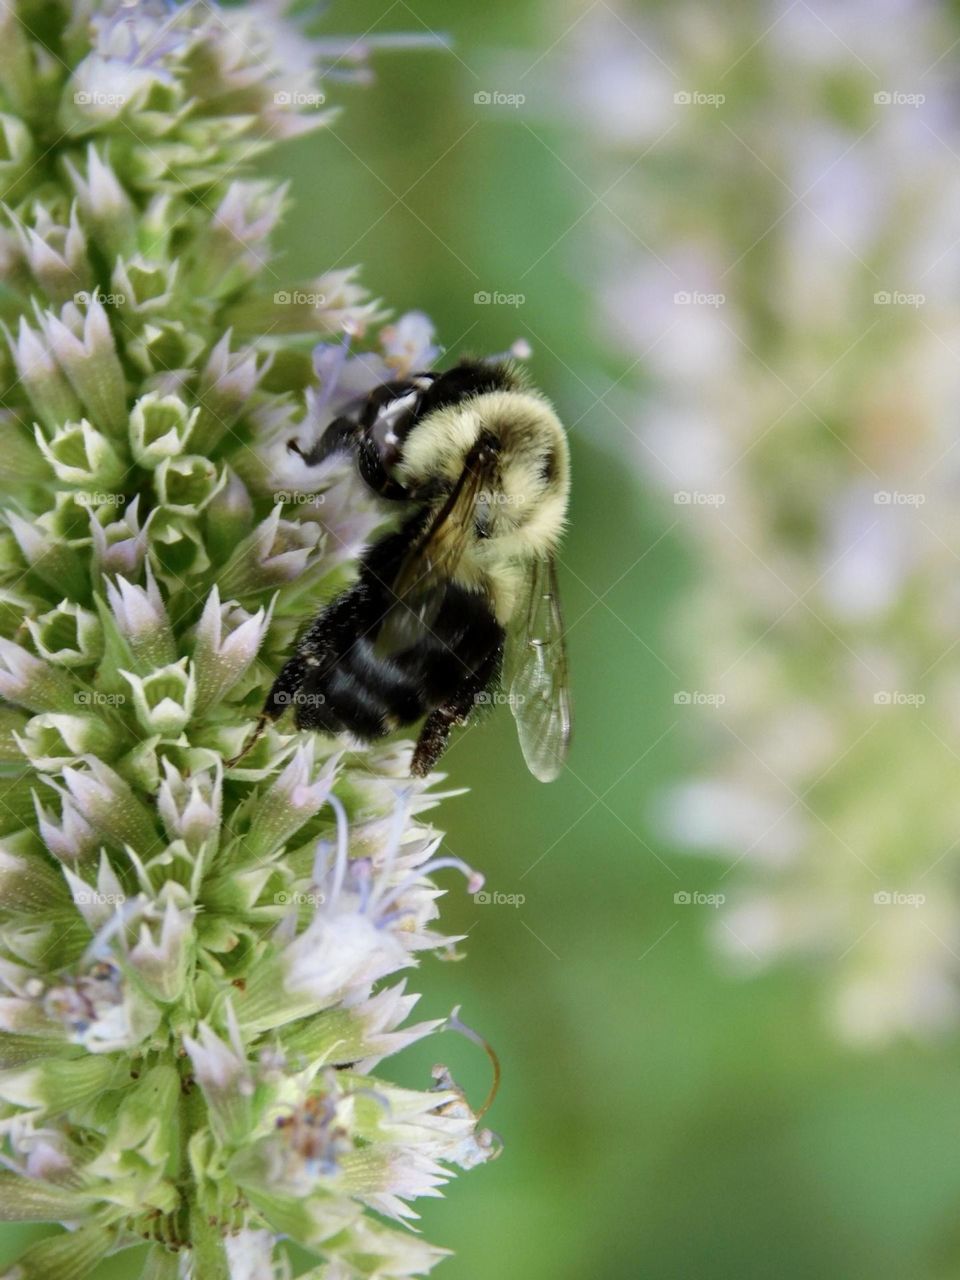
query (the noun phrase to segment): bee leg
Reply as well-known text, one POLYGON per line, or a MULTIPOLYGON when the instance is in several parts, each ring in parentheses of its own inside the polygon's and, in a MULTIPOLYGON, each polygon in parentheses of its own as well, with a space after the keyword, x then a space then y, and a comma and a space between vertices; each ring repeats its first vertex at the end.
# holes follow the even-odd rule
POLYGON ((318 465, 337 452, 352 452, 358 443, 359 435, 359 428, 356 422, 347 417, 339 417, 330 423, 316 444, 306 451, 302 449, 298 441, 292 440, 287 443, 288 450, 297 454, 308 467, 318 465))
POLYGON ((455 724, 461 721, 461 717, 451 706, 447 705, 437 709, 428 716, 423 725, 416 744, 411 762, 410 772, 413 777, 424 777, 428 775, 447 747, 450 733, 455 724))
POLYGON ((224 768, 230 768, 236 765, 242 758, 246 756, 256 743, 263 732, 270 717, 265 713, 261 713, 257 720, 254 730, 239 753, 224 762, 224 768))
POLYGON ((286 663, 275 680, 257 720, 252 734, 240 752, 229 760, 225 761, 225 767, 232 767, 250 751, 262 734, 268 723, 278 720, 288 706, 294 703, 296 693, 304 679, 305 666, 298 653, 286 663))
POLYGON ((502 662, 503 648, 502 635, 498 627, 496 640, 473 673, 464 682, 455 694, 428 715, 423 725, 415 747, 411 763, 411 776, 424 777, 429 773, 446 749, 452 728, 458 725, 465 725, 477 705, 489 701, 489 691, 496 681, 502 662))

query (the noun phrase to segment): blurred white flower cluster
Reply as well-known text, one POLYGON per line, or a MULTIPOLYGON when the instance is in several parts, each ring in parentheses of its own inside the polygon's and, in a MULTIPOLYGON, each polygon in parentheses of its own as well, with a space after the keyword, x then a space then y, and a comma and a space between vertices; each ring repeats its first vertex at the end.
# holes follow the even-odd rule
POLYGON ((567 108, 589 123, 590 149, 581 172, 608 210, 597 270, 606 331, 632 364, 609 399, 624 424, 623 442, 672 499, 663 516, 694 549, 698 579, 676 628, 707 704, 681 717, 690 735, 705 745, 703 770, 665 804, 666 827, 691 851, 723 857, 727 906, 716 915, 717 945, 750 967, 793 954, 818 958, 827 986, 830 1017, 842 1036, 868 1043, 957 1024, 960 905, 956 882, 960 829, 960 531, 960 121, 954 88, 959 30, 948 6, 909 0, 753 1, 734 7, 605 5, 584 14, 570 42, 567 108))
POLYGON ((475 891, 481 878, 438 852, 441 836, 421 817, 440 797, 409 777, 409 744, 370 749, 272 728, 231 768, 302 620, 342 585, 382 517, 342 464, 310 469, 286 445, 322 431, 341 397, 437 355, 429 321, 415 313, 378 332, 379 309, 346 271, 291 285, 274 275, 269 237, 283 210, 284 189, 249 172, 267 144, 326 122, 312 59, 363 78, 365 47, 345 42, 313 47, 260 3, 237 8, 20 1, 0 13, 0 259, 3 271, 0 436, 0 697, 0 1215, 10 1220, 60 1222, 71 1229, 30 1247, 7 1274, 22 1280, 81 1280, 104 1256, 148 1241, 145 1280, 268 1280, 287 1273, 286 1237, 319 1254, 314 1280, 424 1275, 443 1254, 404 1228, 416 1197, 435 1194, 450 1174, 496 1155, 496 1144, 442 1066, 421 1091, 399 1088, 374 1074, 384 1057, 460 1020, 407 1023, 416 1001, 401 974, 450 941, 437 931, 437 870, 457 869, 475 891))

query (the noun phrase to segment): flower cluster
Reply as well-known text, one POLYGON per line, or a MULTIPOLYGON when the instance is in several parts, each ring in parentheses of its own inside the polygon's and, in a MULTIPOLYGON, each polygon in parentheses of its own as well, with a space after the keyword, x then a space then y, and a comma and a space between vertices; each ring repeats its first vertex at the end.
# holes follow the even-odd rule
POLYGON ((956 105, 952 93, 957 31, 944 7, 905 2, 888 21, 862 0, 784 6, 753 0, 731 16, 686 3, 640 19, 624 7, 596 12, 578 31, 570 94, 589 119, 594 180, 614 215, 600 291, 606 330, 645 377, 644 398, 625 380, 610 399, 625 426, 624 444, 673 499, 663 516, 693 546, 703 571, 677 627, 711 701, 707 713, 684 723, 708 745, 708 767, 668 801, 668 830, 687 848, 737 865, 715 932, 724 952, 751 967, 791 954, 817 958, 827 974, 829 1018, 842 1036, 870 1044, 903 1032, 925 1035, 958 1020, 957 789, 957 438, 958 366, 956 105))
POLYGON ((323 1280, 424 1275, 442 1254, 405 1229, 413 1200, 496 1153, 496 1143, 443 1067, 423 1091, 399 1088, 374 1074, 383 1058, 458 1021, 408 1023, 416 999, 399 975, 452 941, 436 931, 438 870, 460 871, 474 890, 480 877, 439 852, 441 837, 422 816, 440 797, 408 776, 409 745, 363 748, 273 727, 232 767, 302 620, 342 585, 383 516, 339 461, 309 469, 288 442, 311 443, 346 399, 436 353, 427 319, 413 313, 391 326, 348 271, 292 283, 275 276, 269 240, 287 199, 283 186, 250 176, 250 162, 272 143, 327 123, 323 84, 365 71, 366 46, 348 42, 309 45, 262 3, 222 11, 210 5, 19 3, 0 13, 0 257, 3 272, 0 437, 4 524, 0 537, 0 1141, 0 1213, 13 1220, 61 1222, 71 1229, 31 1247, 8 1274, 22 1280, 79 1280, 107 1254, 150 1241, 143 1276, 262 1279, 285 1274, 284 1237, 316 1251, 323 1280))

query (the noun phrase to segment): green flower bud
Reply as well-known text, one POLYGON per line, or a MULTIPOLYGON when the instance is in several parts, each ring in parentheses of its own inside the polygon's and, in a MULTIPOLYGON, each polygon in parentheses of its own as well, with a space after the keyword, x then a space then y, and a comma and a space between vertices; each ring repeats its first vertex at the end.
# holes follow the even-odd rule
POLYGON ((46 338, 57 360, 84 406, 91 421, 113 434, 122 433, 127 422, 125 381, 107 315, 98 297, 92 296, 84 316, 71 302, 64 307, 60 318, 51 312, 44 313, 41 320, 46 338))
POLYGON ((118 1109, 111 1114, 108 1138, 103 1149, 84 1169, 86 1179, 102 1179, 111 1190, 111 1199, 131 1211, 169 1213, 176 1207, 179 1197, 173 1180, 177 1175, 181 1080, 177 1071, 169 1064, 160 1064, 145 1072, 125 1093, 118 1109))
POLYGON ((63 671, 32 655, 14 643, 0 636, 0 695, 8 701, 34 712, 69 712, 75 709, 74 684, 63 671))
POLYGON ((123 188, 110 164, 102 159, 95 145, 90 142, 87 152, 87 174, 83 177, 69 158, 63 161, 77 197, 83 221, 102 250, 111 261, 132 250, 136 242, 136 211, 132 201, 123 188))
POLYGON ((171 593, 182 587, 188 579, 207 573, 210 567, 210 560, 197 520, 160 508, 154 508, 155 518, 151 526, 151 547, 152 561, 157 573, 165 582, 171 593))
POLYGON ((281 216, 286 202, 287 184, 279 186, 265 181, 233 181, 219 204, 204 234, 197 243, 194 267, 200 287, 207 295, 217 298, 233 295, 264 267, 264 245, 281 216))
POLYGON ((167 899, 160 921, 142 919, 139 926, 137 942, 129 951, 129 963, 142 985, 153 998, 165 1004, 178 1000, 182 995, 190 961, 194 951, 194 925, 192 909, 176 907, 172 893, 167 899))
POLYGON ((54 790, 60 799, 61 809, 59 817, 51 810, 45 807, 37 793, 33 793, 40 836, 51 855, 65 863, 78 863, 87 859, 99 845, 96 831, 86 820, 67 792, 61 787, 45 778, 45 782, 54 790))
POLYGON ((23 556, 25 562, 36 578, 59 592, 66 591, 70 596, 83 598, 87 593, 89 579, 81 560, 66 542, 41 524, 24 519, 12 511, 7 511, 6 519, 23 556))
POLYGON ((154 481, 158 502, 168 510, 187 516, 194 516, 201 512, 225 483, 226 477, 224 471, 219 473, 215 464, 202 457, 194 455, 183 455, 178 457, 164 459, 154 473, 154 481))
POLYGON ((22 424, 14 413, 0 410, 0 451, 4 463, 0 477, 0 487, 12 496, 22 497, 24 490, 39 484, 46 485, 49 481, 49 470, 42 456, 38 455, 32 433, 22 424))
POLYGON ((34 832, 21 831, 0 839, 0 905, 4 914, 24 913, 46 915, 62 904, 64 897, 63 884, 55 870, 45 861, 34 832))
MULTIPOLYGON (((91 715, 71 715, 47 713, 31 718, 23 735, 15 735, 23 753, 31 762, 35 768, 44 772, 56 772, 65 765, 74 764, 85 752, 109 759, 116 753, 114 729, 101 718, 91 715)), ((81 699, 82 691, 78 691, 77 697, 81 699)))
POLYGON ((22 761, 22 754, 15 738, 15 734, 23 732, 28 721, 28 717, 22 710, 6 705, 0 705, 0 765, 14 763, 19 765, 22 761))
POLYGON ((9 202, 19 198, 20 191, 19 186, 21 178, 26 176, 34 159, 34 146, 30 131, 22 121, 8 114, 0 114, 0 188, 4 193, 4 198, 9 202))
POLYGON ((190 1057, 196 1081, 202 1091, 209 1110, 211 1121, 222 1142, 229 1145, 241 1145, 253 1128, 253 1097, 256 1088, 238 1025, 231 1009, 229 1009, 229 1044, 218 1036, 205 1021, 198 1024, 196 1037, 184 1036, 183 1045, 190 1057))
POLYGON ((251 348, 230 353, 231 331, 228 330, 213 349, 200 376, 197 394, 200 410, 193 437, 193 447, 209 452, 234 425, 249 402, 260 380, 269 369, 269 360, 258 368, 257 356, 251 348))
POLYGON ((146 316, 152 313, 162 313, 170 307, 179 265, 176 260, 170 263, 153 262, 139 254, 127 259, 118 259, 111 278, 111 285, 117 304, 121 311, 132 316, 146 316))
MULTIPOLYGON (((65 863, 62 872, 74 904, 93 934, 115 918, 118 912, 128 901, 128 896, 105 851, 101 849, 95 883, 90 883, 65 863)), ((99 983, 107 976, 99 967, 93 974, 99 983)), ((110 975, 111 984, 120 982, 120 975, 118 970, 110 975)), ((100 987, 99 991, 102 995, 106 988, 100 987)))
POLYGON ((103 574, 116 573, 131 578, 139 574, 145 562, 148 528, 155 513, 151 512, 143 524, 139 517, 139 494, 125 509, 122 515, 117 515, 116 506, 106 506, 90 512, 90 529, 93 547, 93 559, 96 572, 103 574))
POLYGON ((168 616, 158 587, 148 566, 145 589, 133 584, 121 575, 117 576, 115 585, 107 578, 106 583, 107 597, 119 631, 144 670, 174 662, 176 658, 176 645, 168 616))
POLYGON ((196 698, 196 681, 188 658, 183 658, 179 662, 168 664, 143 677, 127 671, 120 671, 131 687, 134 708, 140 725, 148 733, 154 733, 173 738, 182 731, 192 716, 196 698))
POLYGON ((8 1171, 0 1171, 0 1202, 4 1207, 4 1220, 20 1222, 47 1222, 61 1220, 81 1221, 90 1211, 90 1202, 83 1194, 65 1187, 54 1187, 36 1180, 24 1178, 8 1171))
POLYGON ((129 424, 129 435, 132 454, 139 465, 148 468, 155 468, 164 460, 184 453, 199 410, 190 411, 180 398, 172 395, 162 396, 151 393, 137 400, 130 415, 129 424))
POLYGON ((261 608, 252 616, 233 601, 221 606, 219 588, 214 584, 197 627, 194 649, 198 709, 203 710, 219 701, 242 677, 256 657, 270 624, 272 605, 267 609, 261 608))
POLYGON ((255 801, 249 828, 242 842, 245 855, 255 859, 284 844, 310 818, 319 811, 330 793, 335 772, 336 759, 326 761, 321 772, 317 771, 315 761, 315 741, 311 738, 305 745, 298 748, 289 763, 271 787, 255 801))
POLYGON ((87 255, 86 239, 77 217, 76 207, 71 208, 68 226, 57 226, 42 205, 36 207, 36 228, 27 226, 13 213, 9 216, 20 243, 23 258, 35 282, 47 295, 50 301, 58 305, 75 299, 80 292, 89 288, 92 281, 92 271, 87 255))
POLYGON ((241 598, 299 579, 314 556, 323 535, 320 526, 281 519, 282 506, 278 504, 268 518, 259 524, 237 549, 219 577, 223 593, 241 598))
POLYGON ((109 495, 120 486, 128 473, 128 466, 109 439, 94 428, 85 418, 78 423, 69 423, 59 428, 48 444, 38 426, 35 433, 37 445, 58 478, 63 483, 109 495))
MULTIPOLYGON (((73 669, 88 667, 99 661, 103 652, 103 637, 101 624, 96 614, 69 600, 63 600, 56 608, 34 618, 27 618, 25 622, 39 655, 53 664, 73 669)), ((84 699, 77 699, 77 705, 84 705, 84 699)))
POLYGON ((224 471, 225 483, 212 498, 205 511, 206 542, 213 562, 218 563, 227 559, 241 541, 251 533, 254 522, 254 509, 252 500, 244 482, 227 466, 224 471))
POLYGON ((276 335, 289 334, 338 334, 348 327, 355 332, 361 332, 382 315, 378 303, 368 300, 368 292, 354 283, 354 270, 343 270, 328 273, 297 285, 273 290, 270 294, 255 295, 237 303, 228 310, 229 320, 239 336, 246 339, 265 332, 276 335))
POLYGON ((81 412, 81 403, 55 356, 50 344, 20 316, 17 340, 4 328, 20 382, 28 394, 33 409, 44 425, 53 433, 63 421, 78 418, 81 412))
POLYGON ((111 768, 92 756, 87 756, 84 769, 69 767, 62 770, 62 778, 77 808, 87 823, 105 839, 119 846, 129 843, 134 849, 151 850, 157 843, 157 832, 150 812, 137 798, 127 783, 111 768))
POLYGON ((145 375, 164 373, 170 370, 192 367, 202 355, 206 345, 204 339, 192 331, 180 320, 165 320, 159 323, 151 322, 145 323, 139 333, 129 338, 126 347, 127 353, 145 375))
POLYGON ((157 795, 157 808, 170 840, 182 840, 191 852, 197 853, 206 845, 215 853, 218 842, 222 810, 222 765, 218 758, 214 774, 206 770, 185 777, 169 759, 163 761, 165 777, 157 795))

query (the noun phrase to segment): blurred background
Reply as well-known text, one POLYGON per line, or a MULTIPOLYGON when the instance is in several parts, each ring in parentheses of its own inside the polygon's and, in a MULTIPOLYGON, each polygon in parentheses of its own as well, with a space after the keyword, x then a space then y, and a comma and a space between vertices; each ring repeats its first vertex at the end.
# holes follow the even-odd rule
MULTIPOLYGON (((478 906, 454 889, 446 900, 447 926, 469 935, 461 964, 427 963, 422 1008, 437 1016, 456 1002, 501 1055, 505 1080, 489 1120, 505 1139, 502 1159, 453 1183, 446 1200, 423 1210, 426 1236, 457 1251, 440 1270, 447 1280, 686 1280, 696 1277, 946 1280, 960 1275, 960 1002, 960 522, 960 104, 957 100, 960 16, 949 4, 903 0, 742 0, 736 5, 568 0, 361 0, 329 8, 328 29, 448 33, 452 51, 379 55, 376 85, 335 95, 347 106, 339 123, 282 154, 296 202, 286 236, 291 274, 363 263, 363 280, 397 310, 426 309, 451 356, 531 343, 531 371, 569 424, 576 484, 561 570, 578 724, 568 773, 547 789, 526 774, 507 714, 464 734, 446 758, 452 783, 472 788, 439 811, 450 849, 486 872, 489 890, 524 901, 478 906)), ((452 1037, 446 1056, 479 1101, 489 1084, 486 1061, 452 1037)), ((410 1051, 406 1079, 422 1082, 432 1061, 410 1051)))
MULTIPOLYGON (((331 128, 289 145, 274 165, 293 181, 283 263, 292 279, 360 262, 363 281, 395 311, 427 310, 451 357, 531 344, 531 371, 570 427, 575 479, 570 529, 560 562, 578 721, 569 770, 548 789, 525 773, 508 714, 462 734, 446 758, 452 784, 472 789, 438 811, 450 850, 486 872, 489 891, 513 899, 481 905, 453 890, 446 901, 447 930, 469 935, 461 963, 425 962, 421 1014, 440 1017, 455 1003, 500 1054, 504 1083, 488 1120, 505 1140, 502 1159, 459 1179, 423 1212, 426 1237, 457 1252, 439 1271, 447 1280, 688 1280, 695 1277, 949 1280, 960 1275, 960 883, 960 102, 960 15, 951 4, 903 0, 742 0, 727 6, 618 0, 359 0, 329 6, 326 31, 448 33, 452 49, 379 55, 373 87, 330 86, 347 110, 331 128)), ((446 1059, 478 1103, 489 1085, 489 1064, 472 1045, 450 1036, 446 1059)), ((426 1082, 433 1045, 401 1060, 406 1082, 426 1082)))

